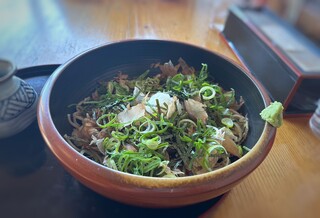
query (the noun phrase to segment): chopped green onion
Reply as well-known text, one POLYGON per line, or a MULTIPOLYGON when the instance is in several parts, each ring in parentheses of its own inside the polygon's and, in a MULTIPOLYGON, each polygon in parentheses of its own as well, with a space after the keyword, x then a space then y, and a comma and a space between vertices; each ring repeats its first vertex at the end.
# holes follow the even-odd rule
POLYGON ((114 125, 116 120, 117 116, 116 114, 111 113, 109 114, 105 114, 99 117, 97 121, 96 120, 97 125, 101 128, 106 128, 114 125), (103 122, 102 124, 100 123, 103 122))
POLYGON ((221 121, 222 124, 229 128, 232 128, 234 124, 235 123, 231 120, 233 119, 227 118, 222 118, 221 121))
POLYGON ((209 100, 215 97, 216 93, 216 92, 212 87, 208 86, 205 86, 201 88, 199 92, 200 96, 202 93, 202 98, 205 100, 209 100))
POLYGON ((147 135, 143 135, 141 138, 141 142, 147 146, 148 148, 153 150, 157 149, 161 142, 161 137, 158 135, 152 135, 148 137, 147 135))

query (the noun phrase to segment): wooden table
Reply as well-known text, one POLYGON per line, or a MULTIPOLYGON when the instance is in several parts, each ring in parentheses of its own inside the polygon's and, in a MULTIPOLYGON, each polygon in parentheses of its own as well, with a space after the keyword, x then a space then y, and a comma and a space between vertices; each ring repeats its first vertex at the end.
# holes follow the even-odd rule
MULTIPOLYGON (((142 0, 51 0, 45 1, 23 0, 1 0, 0 5, 0 57, 13 60, 19 68, 23 68, 37 65, 60 64, 77 54, 92 47, 114 41, 137 38, 168 39, 186 42, 198 45, 220 53, 238 61, 231 50, 219 36, 219 32, 227 15, 227 7, 236 1, 223 1, 203 0, 199 1, 185 0, 156 0, 152 1, 142 0)), ((278 129, 274 145, 270 153, 261 165, 239 185, 221 198, 218 203, 209 208, 199 216, 204 217, 277 217, 304 218, 320 217, 320 140, 313 135, 309 128, 308 117, 285 119, 282 127, 278 129)))

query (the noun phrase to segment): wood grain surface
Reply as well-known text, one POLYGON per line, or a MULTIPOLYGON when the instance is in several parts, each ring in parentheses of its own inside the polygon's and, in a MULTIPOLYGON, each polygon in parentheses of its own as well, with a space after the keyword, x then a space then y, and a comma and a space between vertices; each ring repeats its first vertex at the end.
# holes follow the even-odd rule
MULTIPOLYGON (((27 0, 0 0, 0 58, 5 58, 13 60, 19 68, 49 64, 59 64, 63 63, 75 55, 93 47, 118 40, 147 38, 176 40, 198 45, 217 52, 237 61, 233 53, 221 38, 219 33, 227 15, 228 5, 239 2, 234 0, 193 0, 94 0, 90 1, 82 0, 49 0, 45 1, 27 0)), ((202 217, 269 217, 312 218, 320 217, 320 140, 315 137, 309 128, 307 116, 298 118, 286 118, 283 125, 278 130, 274 145, 270 153, 262 164, 240 184, 223 197, 219 202, 202 215, 202 217)))
POLYGON ((0 57, 14 60, 19 68, 45 64, 59 64, 64 62, 80 52, 99 45, 119 40, 141 38, 164 39, 176 40, 196 44, 222 53, 234 59, 231 51, 219 38, 219 28, 227 15, 226 7, 230 1, 197 1, 175 0, 150 1, 146 0, 111 0, 107 1, 99 0, 88 1, 84 0, 52 0, 44 1, 22 0, 2 0, 0 4, 0 11, 2 19, 0 23, 0 57))

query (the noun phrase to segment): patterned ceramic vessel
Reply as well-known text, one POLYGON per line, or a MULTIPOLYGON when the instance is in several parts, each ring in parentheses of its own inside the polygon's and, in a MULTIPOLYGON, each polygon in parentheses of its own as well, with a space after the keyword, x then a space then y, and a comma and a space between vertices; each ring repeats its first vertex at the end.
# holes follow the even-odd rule
POLYGON ((17 72, 17 70, 15 65, 9 61, 5 60, 0 60, 0 138, 4 138, 12 136, 20 132, 30 125, 34 120, 36 116, 36 108, 38 96, 35 90, 23 80, 13 75, 17 72))

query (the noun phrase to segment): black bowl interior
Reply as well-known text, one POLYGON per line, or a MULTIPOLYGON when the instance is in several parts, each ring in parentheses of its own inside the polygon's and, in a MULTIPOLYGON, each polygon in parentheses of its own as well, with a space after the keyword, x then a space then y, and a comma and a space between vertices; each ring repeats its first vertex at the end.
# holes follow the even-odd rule
POLYGON ((171 60, 174 64, 181 57, 191 66, 197 70, 201 70, 201 63, 207 63, 211 78, 225 89, 233 88, 236 92, 237 99, 241 95, 245 101, 245 105, 241 108, 242 113, 248 116, 250 128, 247 139, 244 143, 247 147, 252 148, 259 138, 263 130, 265 122, 260 118, 259 112, 265 108, 265 102, 260 91, 252 80, 239 68, 220 56, 210 51, 194 46, 176 42, 152 40, 135 40, 115 43, 96 48, 80 55, 58 68, 55 73, 58 77, 55 82, 50 98, 50 110, 54 124, 61 135, 70 134, 72 129, 67 120, 67 114, 73 112, 74 108, 67 106, 77 103, 84 98, 90 95, 97 86, 97 82, 102 79, 105 80, 111 79, 120 72, 129 74, 131 78, 137 76, 149 69, 151 64, 159 62, 163 63, 171 60))

